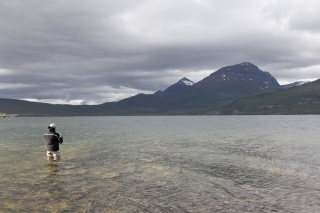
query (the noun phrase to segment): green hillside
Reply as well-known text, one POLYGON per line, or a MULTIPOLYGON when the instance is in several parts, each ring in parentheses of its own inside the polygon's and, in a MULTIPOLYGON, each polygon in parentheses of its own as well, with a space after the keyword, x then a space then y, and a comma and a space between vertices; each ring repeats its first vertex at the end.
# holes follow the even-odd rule
POLYGON ((320 78, 319 80, 300 86, 287 89, 278 89, 263 93, 242 98, 215 110, 220 110, 224 114, 320 114, 320 78))

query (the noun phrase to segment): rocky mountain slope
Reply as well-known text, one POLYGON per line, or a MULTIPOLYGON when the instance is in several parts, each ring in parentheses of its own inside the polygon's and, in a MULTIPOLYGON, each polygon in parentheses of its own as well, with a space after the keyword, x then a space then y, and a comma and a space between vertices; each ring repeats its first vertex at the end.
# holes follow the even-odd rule
POLYGON ((213 73, 199 82, 194 85, 195 88, 204 88, 210 90, 220 90, 234 92, 236 91, 246 93, 252 93, 249 91, 256 91, 272 89, 281 87, 277 81, 270 73, 262 71, 256 66, 253 64, 248 62, 244 62, 236 65, 228 66, 224 67, 213 73))

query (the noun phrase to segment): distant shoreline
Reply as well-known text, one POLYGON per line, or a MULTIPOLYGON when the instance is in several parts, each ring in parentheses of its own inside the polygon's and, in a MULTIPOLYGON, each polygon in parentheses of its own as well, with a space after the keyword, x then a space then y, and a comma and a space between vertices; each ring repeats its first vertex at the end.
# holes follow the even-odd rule
POLYGON ((12 114, 0 113, 0 118, 13 117, 17 117, 20 115, 16 114, 12 114))

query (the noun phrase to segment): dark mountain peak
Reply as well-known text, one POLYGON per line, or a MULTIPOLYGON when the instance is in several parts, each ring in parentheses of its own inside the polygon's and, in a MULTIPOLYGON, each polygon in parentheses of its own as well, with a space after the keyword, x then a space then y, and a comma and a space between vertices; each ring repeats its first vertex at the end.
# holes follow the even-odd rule
POLYGON ((224 67, 220 69, 214 73, 210 74, 213 75, 214 75, 225 72, 231 72, 240 74, 245 75, 259 76, 266 75, 265 72, 261 71, 258 67, 253 64, 249 62, 242 62, 244 63, 228 66, 224 67))
POLYGON ((182 79, 177 82, 177 83, 182 84, 189 86, 191 86, 195 83, 194 82, 185 77, 182 78, 182 79))
POLYGON ((254 66, 257 67, 255 65, 249 62, 243 62, 239 65, 250 66, 254 66))
POLYGON ((194 87, 199 88, 206 88, 210 90, 214 89, 215 90, 219 89, 219 90, 223 91, 227 90, 236 92, 237 91, 245 91, 251 93, 248 91, 264 90, 269 89, 276 88, 280 86, 276 79, 268 72, 261 71, 258 67, 253 64, 249 62, 242 62, 244 63, 224 67, 211 74, 211 75, 199 82, 194 85, 194 87))
MULTIPOLYGON (((185 77, 184 77, 181 79, 176 83, 170 86, 160 94, 174 94, 179 93, 183 91, 194 84, 194 82, 193 82, 187 78, 185 77)), ((158 92, 157 94, 159 94, 158 92)))

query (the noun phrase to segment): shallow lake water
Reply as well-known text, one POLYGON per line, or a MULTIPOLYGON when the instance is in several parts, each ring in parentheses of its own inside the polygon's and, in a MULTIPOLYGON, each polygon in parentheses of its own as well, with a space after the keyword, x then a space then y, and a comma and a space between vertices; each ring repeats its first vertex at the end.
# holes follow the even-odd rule
POLYGON ((164 116, 130 117, 66 117, 44 118, 0 118, 0 212, 161 212, 316 212, 320 212, 320 116, 312 115, 302 116, 164 116), (61 160, 52 164, 47 162, 44 135, 50 122, 56 123, 58 132, 62 133, 65 142, 60 146, 61 160))

